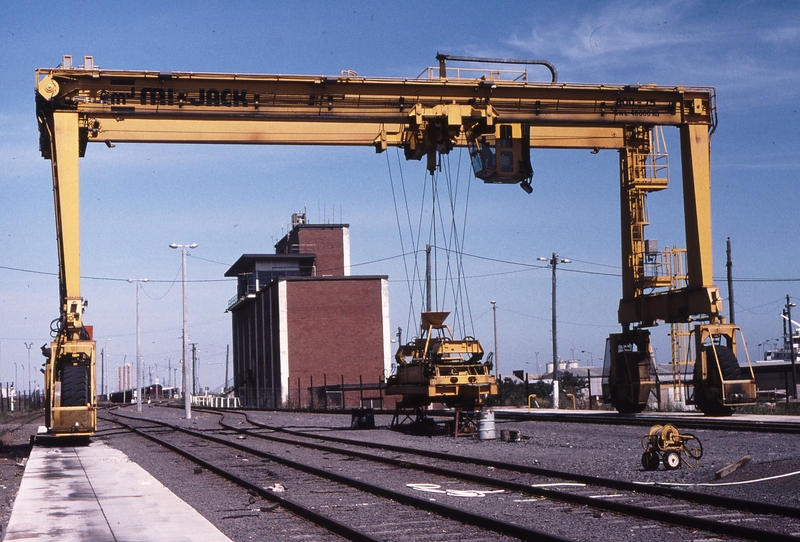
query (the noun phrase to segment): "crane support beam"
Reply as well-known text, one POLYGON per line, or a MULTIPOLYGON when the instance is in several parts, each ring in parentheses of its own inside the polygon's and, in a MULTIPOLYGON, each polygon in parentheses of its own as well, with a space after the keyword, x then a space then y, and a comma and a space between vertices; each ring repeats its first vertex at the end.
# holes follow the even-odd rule
POLYGON ((686 230, 688 285, 690 289, 707 287, 713 284, 712 271, 712 242, 710 188, 710 149, 707 130, 694 125, 685 125, 680 127, 681 137, 681 151, 683 179, 685 232, 686 230))
POLYGON ((60 112, 53 113, 52 126, 53 137, 51 143, 54 203, 55 207, 62 307, 62 314, 71 328, 82 328, 81 320, 80 263, 80 211, 79 162, 79 141, 78 114, 74 112, 60 112), (67 305, 76 303, 79 310, 70 310, 67 305))

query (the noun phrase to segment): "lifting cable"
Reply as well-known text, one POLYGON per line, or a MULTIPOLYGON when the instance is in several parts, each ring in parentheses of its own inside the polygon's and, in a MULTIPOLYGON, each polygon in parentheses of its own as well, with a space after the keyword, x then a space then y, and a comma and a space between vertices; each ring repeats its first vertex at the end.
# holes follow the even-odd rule
MULTIPOLYGON (((414 227, 411 220, 410 208, 404 178, 400 153, 398 147, 396 154, 403 200, 406 215, 405 219, 408 229, 412 248, 411 252, 406 252, 403 231, 404 227, 401 223, 400 211, 398 205, 391 165, 387 152, 387 168, 389 173, 399 237, 400 238, 403 261, 409 295, 409 312, 406 326, 408 330, 414 329, 411 322, 416 320, 414 303, 416 286, 423 283, 420 273, 420 268, 418 259, 419 251, 419 241, 421 228, 422 212, 419 213, 420 218, 417 227, 417 234, 414 233, 414 227), (413 269, 409 270, 409 264, 407 258, 410 254, 414 255, 413 269)), ((409 338, 413 335, 409 330, 409 338)), ((424 297, 424 291, 420 294, 424 297)))
POLYGON ((387 164, 402 252, 410 302, 407 327, 413 330, 421 311, 415 310, 415 295, 421 295, 421 309, 425 309, 425 278, 422 271, 424 267, 419 258, 426 252, 422 245, 422 228, 425 221, 428 198, 431 202, 428 241, 433 253, 432 269, 434 289, 431 296, 435 301, 431 309, 438 310, 447 302, 450 293, 454 307, 454 330, 474 336, 474 328, 463 266, 463 242, 466 232, 466 224, 472 176, 469 171, 463 206, 463 223, 459 226, 460 205, 459 200, 459 181, 462 170, 461 152, 453 174, 448 154, 446 160, 440 160, 440 166, 433 175, 423 172, 423 186, 416 229, 412 221, 411 205, 406 189, 399 149, 397 149, 399 176, 399 188, 396 184, 390 161, 387 155, 387 164), (440 296, 438 272, 440 251, 444 251, 444 286, 440 296), (408 242, 403 233, 407 227, 412 250, 405 250, 408 242), (446 193, 447 202, 443 206, 439 188, 446 193), (406 260, 406 256, 414 254, 413 266, 406 260), (401 205, 405 205, 405 218, 401 217, 401 205), (428 195, 428 180, 432 186, 428 195), (440 180, 440 173, 445 174, 440 180))
MULTIPOLYGON (((474 335, 474 327, 472 323, 471 311, 463 266, 463 251, 470 191, 472 176, 468 175, 463 218, 460 234, 457 222, 461 158, 460 153, 455 175, 455 183, 453 179, 452 170, 448 154, 444 169, 445 173, 449 206, 449 234, 444 249, 447 253, 445 283, 449 285, 453 295, 455 330, 461 329, 462 335, 474 335), (467 330, 467 319, 469 319, 471 332, 467 330), (455 272, 453 266, 451 255, 455 254, 454 262, 455 272)), ((445 213, 441 209, 441 197, 438 201, 442 230, 445 231, 444 220, 445 213)), ((442 303, 446 302, 447 292, 446 289, 442 299, 442 303)))

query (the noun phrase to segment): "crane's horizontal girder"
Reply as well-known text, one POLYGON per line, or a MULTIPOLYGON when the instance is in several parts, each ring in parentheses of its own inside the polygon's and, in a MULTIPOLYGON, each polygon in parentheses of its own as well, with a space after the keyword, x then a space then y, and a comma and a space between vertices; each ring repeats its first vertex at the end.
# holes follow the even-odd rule
MULTIPOLYGON (((421 121, 428 109, 458 110, 460 115, 483 122, 524 123, 531 125, 531 147, 574 148, 621 148, 624 144, 621 127, 633 125, 714 125, 714 91, 710 88, 604 85, 549 84, 494 80, 402 79, 350 77, 177 73, 67 69, 37 70, 38 109, 45 156, 49 135, 40 121, 51 111, 73 111, 79 114, 84 142, 145 142, 374 145, 383 138, 384 146, 402 144, 401 132, 421 121)), ((462 132, 456 144, 466 143, 462 132)))
MULTIPOLYGON (((89 134, 88 141, 154 143, 213 143, 360 146, 373 145, 382 133, 395 136, 388 144, 400 144, 398 136, 404 128, 404 124, 359 123, 281 120, 277 121, 185 119, 178 123, 165 123, 164 119, 156 117, 112 118, 103 120, 97 135, 89 134)), ((531 146, 542 148, 585 148, 616 149, 624 146, 623 129, 616 127, 590 127, 584 128, 543 126, 531 128, 531 146)), ((465 146, 466 140, 463 136, 458 139, 458 145, 465 146)))

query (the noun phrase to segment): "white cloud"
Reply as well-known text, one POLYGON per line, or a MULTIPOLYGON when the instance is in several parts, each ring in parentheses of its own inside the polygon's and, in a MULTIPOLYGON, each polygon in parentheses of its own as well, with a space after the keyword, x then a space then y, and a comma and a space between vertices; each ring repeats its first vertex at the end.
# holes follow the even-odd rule
MULTIPOLYGON (((701 2, 674 1, 656 5, 616 2, 587 10, 576 17, 550 17, 531 20, 529 33, 518 32, 505 41, 507 45, 525 55, 550 60, 556 65, 562 81, 624 83, 646 83, 715 86, 727 99, 744 100, 750 105, 767 93, 771 99, 784 103, 796 99, 800 82, 800 66, 795 56, 784 49, 800 40, 800 28, 790 25, 774 27, 775 10, 769 12, 747 3, 722 7, 701 2)), ((787 18, 799 11, 793 7, 782 10, 787 18)))
POLYGON ((758 37, 764 42, 776 46, 791 46, 796 44, 800 39, 800 26, 783 26, 783 27, 763 29, 758 32, 758 37))

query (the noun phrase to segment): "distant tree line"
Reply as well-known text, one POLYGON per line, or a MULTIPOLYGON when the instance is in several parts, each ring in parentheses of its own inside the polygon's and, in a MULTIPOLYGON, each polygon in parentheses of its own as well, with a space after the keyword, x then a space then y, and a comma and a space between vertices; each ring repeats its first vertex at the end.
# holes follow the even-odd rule
MULTIPOLYGON (((486 402, 487 406, 527 406, 529 394, 536 394, 536 400, 540 406, 552 406, 553 384, 545 382, 541 379, 535 382, 526 383, 506 376, 500 383, 498 396, 489 397, 486 402)), ((577 397, 581 394, 581 390, 588 388, 587 379, 567 371, 558 379, 559 385, 559 392, 561 403, 566 400, 566 394, 572 394, 577 397)))

